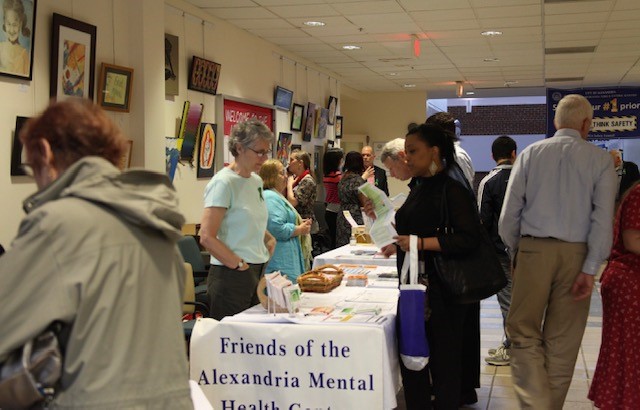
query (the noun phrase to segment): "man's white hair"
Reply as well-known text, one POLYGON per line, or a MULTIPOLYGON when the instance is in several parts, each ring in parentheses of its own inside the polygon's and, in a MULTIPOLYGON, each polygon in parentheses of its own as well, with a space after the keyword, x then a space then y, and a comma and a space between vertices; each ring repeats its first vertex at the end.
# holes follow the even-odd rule
POLYGON ((393 160, 397 160, 399 157, 399 152, 404 152, 405 146, 405 142, 404 138, 397 138, 388 142, 384 146, 380 157, 380 161, 384 163, 388 157, 393 160))
POLYGON ((582 124, 585 119, 591 120, 593 117, 593 108, 591 104, 584 96, 576 94, 569 94, 561 99, 556 108, 554 123, 557 129, 566 128, 580 130, 582 124))

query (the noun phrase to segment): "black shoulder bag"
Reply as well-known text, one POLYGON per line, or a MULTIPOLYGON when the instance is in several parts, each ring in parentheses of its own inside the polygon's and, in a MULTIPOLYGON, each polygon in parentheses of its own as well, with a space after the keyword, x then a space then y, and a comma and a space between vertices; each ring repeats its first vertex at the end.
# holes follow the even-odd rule
MULTIPOLYGON (((446 255, 441 252, 433 252, 435 271, 440 281, 456 302, 461 304, 477 302, 498 293, 507 283, 507 279, 488 234, 484 228, 480 227, 479 240, 476 248, 464 254, 446 255)), ((450 222, 446 191, 447 183, 445 182, 442 194, 441 207, 441 218, 440 231, 446 233, 454 233, 450 222)))

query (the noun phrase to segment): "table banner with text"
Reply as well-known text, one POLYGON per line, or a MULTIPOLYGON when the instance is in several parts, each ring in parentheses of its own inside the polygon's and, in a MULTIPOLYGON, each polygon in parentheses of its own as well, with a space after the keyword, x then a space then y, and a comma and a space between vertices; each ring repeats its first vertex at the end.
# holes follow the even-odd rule
POLYGON ((557 105, 562 98, 569 94, 579 94, 587 98, 593 107, 594 112, 592 125, 589 134, 589 139, 633 138, 640 136, 638 129, 638 114, 640 110, 640 87, 607 87, 601 88, 557 89, 547 88, 547 137, 553 136, 556 130, 553 122, 557 105))
POLYGON ((375 327, 345 327, 341 326, 305 325, 302 332, 300 325, 229 322, 219 322, 213 319, 199 319, 192 332, 190 353, 190 377, 198 383, 215 409, 220 410, 266 410, 375 409, 383 406, 383 330, 375 327))

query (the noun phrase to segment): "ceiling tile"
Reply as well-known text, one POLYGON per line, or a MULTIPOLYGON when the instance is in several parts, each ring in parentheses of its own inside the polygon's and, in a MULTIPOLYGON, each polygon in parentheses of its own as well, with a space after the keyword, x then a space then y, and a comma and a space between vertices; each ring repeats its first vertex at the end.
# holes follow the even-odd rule
POLYGON ((340 2, 332 5, 333 8, 342 14, 347 16, 352 15, 361 15, 365 10, 367 14, 392 13, 403 13, 404 9, 394 0, 386 0, 382 1, 369 1, 353 3, 340 2))
POLYGON ((414 0, 398 0, 398 3, 407 11, 428 11, 448 9, 455 9, 470 8, 470 4, 468 0, 458 0, 436 1, 414 0))
POLYGON ((478 7, 474 9, 477 17, 481 19, 492 19, 501 18, 508 19, 516 17, 540 17, 542 12, 542 7, 538 4, 531 4, 533 5, 519 6, 511 6, 489 7, 478 7))
POLYGON ((274 6, 266 8, 276 15, 284 18, 299 17, 308 18, 314 20, 319 17, 333 16, 340 15, 331 5, 323 4, 296 5, 282 6, 274 6))
POLYGON ((278 17, 266 9, 259 7, 234 7, 230 8, 205 8, 204 10, 213 15, 224 20, 233 19, 247 19, 270 18, 276 18, 278 17))
POLYGON ((228 21, 232 24, 244 29, 272 29, 295 28, 290 23, 283 19, 275 18, 270 18, 266 19, 229 19, 228 21))

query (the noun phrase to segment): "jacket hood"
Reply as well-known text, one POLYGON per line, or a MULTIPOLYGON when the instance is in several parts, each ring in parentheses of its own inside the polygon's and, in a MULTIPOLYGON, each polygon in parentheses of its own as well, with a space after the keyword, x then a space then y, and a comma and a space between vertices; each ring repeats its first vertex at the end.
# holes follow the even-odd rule
POLYGON ((166 175, 141 169, 130 169, 122 172, 105 159, 98 157, 85 157, 75 163, 61 174, 55 181, 25 200, 23 204, 24 210, 28 213, 50 201, 67 197, 80 198, 111 209, 123 218, 133 224, 159 230, 169 239, 176 240, 182 236, 181 228, 185 221, 178 208, 178 198, 174 187, 166 175))

